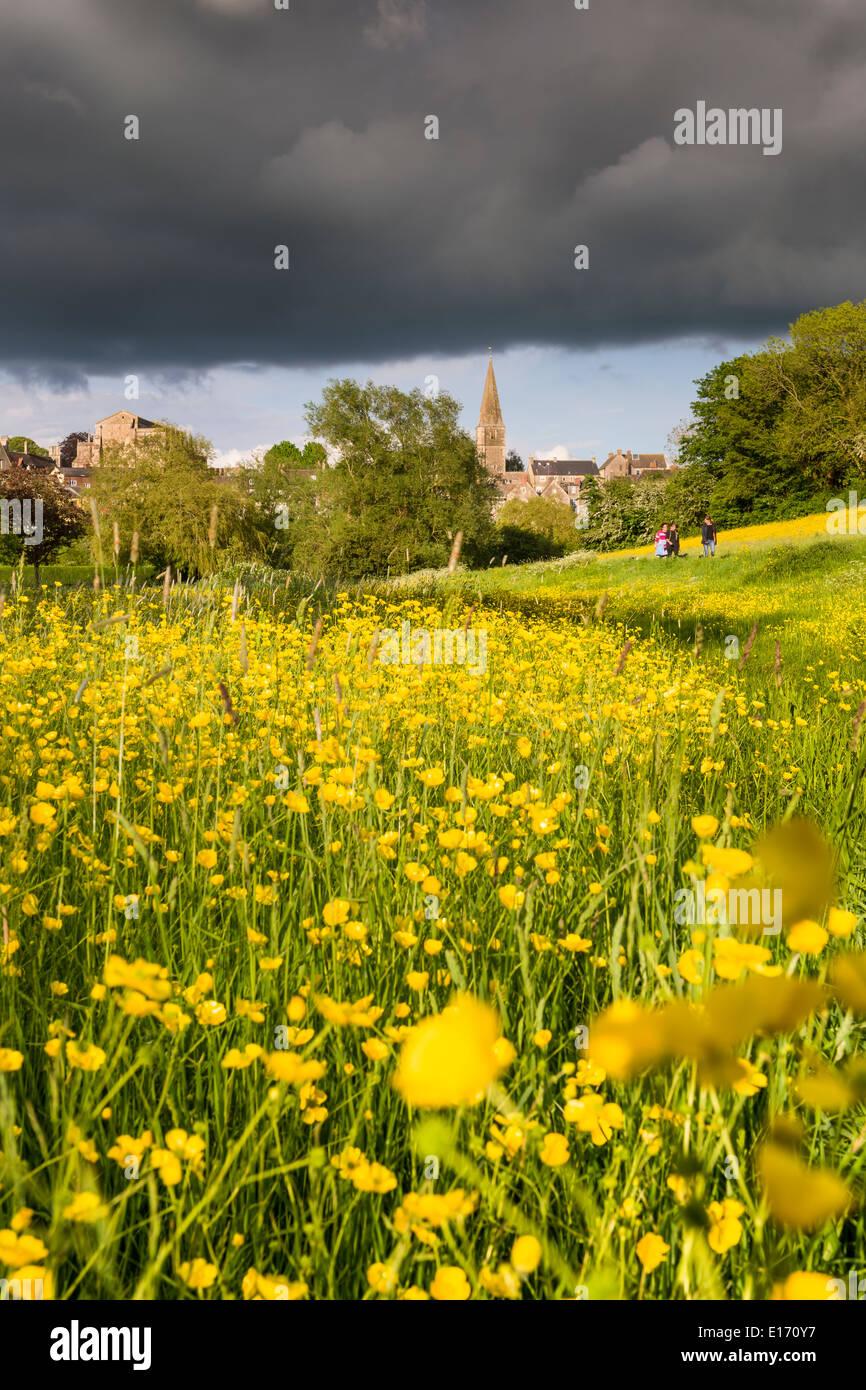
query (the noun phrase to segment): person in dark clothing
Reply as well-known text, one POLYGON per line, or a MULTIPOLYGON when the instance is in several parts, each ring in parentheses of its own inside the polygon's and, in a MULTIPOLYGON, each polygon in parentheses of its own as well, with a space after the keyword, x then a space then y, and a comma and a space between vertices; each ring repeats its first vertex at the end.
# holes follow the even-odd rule
POLYGON ((702 526, 701 536, 702 542, 702 553, 703 557, 714 556, 717 540, 716 526, 708 514, 706 514, 702 526))
POLYGON ((668 532, 668 554, 676 559, 679 555, 680 549, 680 539, 677 524, 671 522, 668 532))

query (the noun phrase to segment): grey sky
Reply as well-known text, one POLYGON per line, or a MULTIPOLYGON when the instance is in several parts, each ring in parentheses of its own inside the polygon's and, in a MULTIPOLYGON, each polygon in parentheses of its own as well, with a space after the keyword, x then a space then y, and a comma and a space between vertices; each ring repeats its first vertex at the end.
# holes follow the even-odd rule
POLYGON ((0 226, 1 367, 44 390, 83 391, 91 374, 177 378, 237 364, 329 370, 333 365, 460 357, 487 347, 582 350, 633 347, 684 338, 752 341, 785 327, 802 310, 864 295, 862 147, 866 110, 866 16, 857 0, 595 0, 582 12, 569 0, 292 0, 288 11, 268 0, 1 0, 0 103, 4 213, 0 226), (754 148, 674 146, 674 112, 701 100, 712 106, 783 108, 785 145, 775 159, 754 148), (274 270, 274 246, 289 246, 291 270, 274 270), (590 269, 574 270, 576 244, 590 246, 590 269), (140 140, 124 140, 124 117, 140 120, 140 140), (440 119, 439 141, 424 139, 429 114, 440 119))

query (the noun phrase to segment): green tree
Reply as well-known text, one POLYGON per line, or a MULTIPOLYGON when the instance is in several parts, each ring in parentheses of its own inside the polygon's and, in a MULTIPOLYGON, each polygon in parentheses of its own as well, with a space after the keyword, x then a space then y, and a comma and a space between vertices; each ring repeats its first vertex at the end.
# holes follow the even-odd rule
POLYGON ((607 483, 593 477, 584 481, 581 495, 587 506, 588 527, 580 533, 582 547, 607 551, 651 542, 661 523, 676 521, 681 531, 693 528, 704 515, 714 475, 709 466, 693 465, 670 474, 646 473, 637 478, 620 478, 607 483))
POLYGON ((327 460, 327 453, 323 445, 317 441, 308 441, 302 450, 293 441, 283 441, 273 445, 266 452, 263 459, 264 465, 279 467, 284 473, 301 470, 312 470, 324 465, 327 460))
POLYGON ((10 437, 7 448, 12 452, 29 454, 34 456, 47 458, 50 457, 49 452, 30 438, 23 436, 10 437))
POLYGON ((105 547, 107 530, 117 523, 121 533, 121 555, 128 555, 133 533, 138 533, 140 558, 189 573, 206 573, 223 561, 258 556, 262 550, 248 495, 237 480, 218 478, 209 466, 211 447, 207 440, 166 424, 159 433, 140 441, 134 449, 117 445, 106 447, 101 465, 93 472, 92 491, 105 547))
POLYGON ((299 539, 315 525, 317 499, 321 483, 321 474, 327 462, 327 454, 323 445, 316 441, 309 441, 302 450, 291 441, 282 441, 267 450, 258 466, 246 469, 242 480, 251 498, 254 520, 260 536, 263 553, 270 564, 280 568, 291 568, 299 539))
POLYGON ((310 433, 328 444, 336 462, 322 470, 313 522, 295 547, 295 564, 349 577, 445 565, 457 532, 463 532, 463 557, 471 565, 486 552, 492 535, 491 509, 496 489, 477 457, 474 440, 458 425, 460 404, 445 392, 429 398, 419 388, 408 394, 390 386, 363 385, 349 379, 329 381, 320 402, 307 404, 306 421, 310 433))
POLYGON ((681 536, 697 529, 710 508, 716 475, 713 468, 694 464, 679 469, 665 478, 662 502, 663 520, 677 523, 681 536))
POLYGON ((680 443, 680 462, 710 468, 714 479, 709 506, 716 522, 729 524, 796 516, 825 506, 829 491, 841 490, 866 476, 866 303, 847 303, 804 314, 790 326, 790 340, 773 338, 758 351, 719 364, 698 381, 692 419, 680 443))
POLYGON ((556 545, 566 547, 573 541, 575 534, 575 514, 571 507, 552 499, 538 496, 525 501, 515 498, 506 502, 497 515, 497 527, 509 526, 533 531, 545 536, 556 545))
POLYGON ((507 556, 510 563, 519 563, 557 557, 582 546, 582 533, 576 529, 576 516, 571 507, 549 498, 533 497, 525 502, 515 497, 506 502, 497 515, 492 556, 494 560, 507 556))
POLYGON ((780 389, 767 375, 760 354, 745 355, 717 365, 698 382, 698 399, 693 403, 694 427, 680 447, 680 461, 686 465, 699 465, 709 468, 712 482, 709 506, 716 521, 725 524, 770 520, 802 507, 802 495, 812 491, 807 469, 785 455, 779 444, 779 427, 785 404, 780 389))
POLYGON ((755 370, 765 379, 767 392, 777 392, 784 407, 776 436, 782 452, 803 460, 817 482, 834 488, 853 474, 866 477, 866 301, 854 304, 849 301, 839 305, 802 314, 790 327, 791 342, 773 338, 755 360, 755 370))
POLYGON ((25 564, 32 564, 34 571, 34 585, 40 585, 40 566, 50 560, 57 552, 85 535, 88 529, 88 519, 76 497, 49 471, 13 468, 0 472, 0 554, 5 562, 15 564, 23 557, 25 564))

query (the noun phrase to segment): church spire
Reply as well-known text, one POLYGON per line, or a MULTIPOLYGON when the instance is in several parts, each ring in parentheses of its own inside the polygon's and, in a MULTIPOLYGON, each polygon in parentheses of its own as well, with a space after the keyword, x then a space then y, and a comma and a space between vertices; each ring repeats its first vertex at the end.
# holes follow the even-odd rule
POLYGON ((478 426, 503 426, 503 421, 494 371, 491 349, 478 426))
POLYGON ((479 420, 476 432, 476 446, 478 454, 488 472, 496 476, 504 475, 506 470, 506 432, 501 410, 493 365, 491 348, 479 420))

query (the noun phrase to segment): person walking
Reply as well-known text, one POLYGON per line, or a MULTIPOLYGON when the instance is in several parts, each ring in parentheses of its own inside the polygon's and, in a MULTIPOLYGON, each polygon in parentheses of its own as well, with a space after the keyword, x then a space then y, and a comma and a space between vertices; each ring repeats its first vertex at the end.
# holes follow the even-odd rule
POLYGON ((667 524, 663 524, 655 536, 655 555, 658 557, 666 557, 668 554, 668 528, 667 524))
POLYGON ((677 524, 671 522, 668 532, 669 555, 675 558, 679 558, 680 548, 680 539, 677 524))
POLYGON ((702 557, 714 556, 717 540, 716 527, 709 514, 706 514, 702 526, 701 538, 702 540, 702 557))

